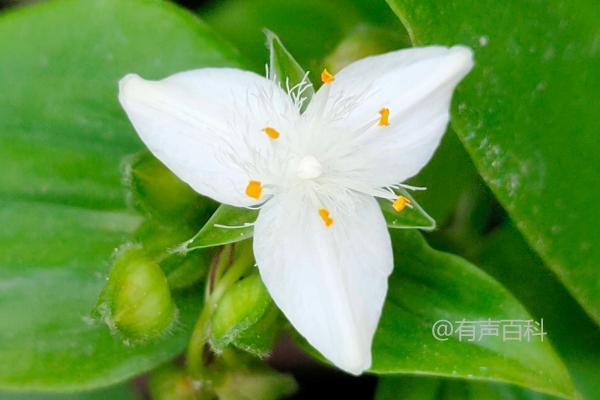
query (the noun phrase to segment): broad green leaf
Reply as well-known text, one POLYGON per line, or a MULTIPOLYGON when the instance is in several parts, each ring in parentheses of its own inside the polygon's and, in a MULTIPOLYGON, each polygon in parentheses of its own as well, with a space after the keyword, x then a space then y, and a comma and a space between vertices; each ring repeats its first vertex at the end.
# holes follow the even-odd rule
POLYGON ((381 374, 406 373, 445 376, 512 383, 540 391, 567 397, 573 395, 573 389, 564 366, 550 345, 550 340, 512 341, 503 341, 501 337, 487 336, 478 341, 461 341, 455 336, 449 337, 447 341, 437 341, 432 334, 432 327, 437 320, 459 321, 488 320, 529 320, 533 319, 515 298, 496 281, 465 260, 453 255, 432 250, 416 231, 392 230, 395 265, 395 270, 390 278, 387 298, 373 345, 373 360, 372 371, 381 374))
POLYGON ((175 297, 181 318, 171 333, 160 339, 138 346, 127 346, 103 325, 94 323, 88 318, 103 285, 113 250, 131 238, 142 219, 126 209, 120 164, 124 156, 140 150, 142 146, 117 101, 117 82, 125 73, 136 72, 147 78, 161 78, 178 71, 205 66, 236 65, 234 52, 194 17, 167 3, 137 0, 124 2, 116 0, 72 1, 59 0, 33 6, 17 8, 0 15, 0 199, 0 222, 4 228, 0 233, 0 283, 2 290, 0 307, 0 387, 27 390, 74 390, 110 385, 152 368, 181 352, 186 342, 197 299, 188 292, 175 297))
POLYGON ((215 38, 213 34, 194 17, 183 12, 172 5, 138 0, 123 2, 115 0, 77 2, 58 0, 44 4, 10 10, 0 16, 0 89, 2 94, 0 112, 0 183, 0 196, 6 198, 40 200, 94 208, 113 209, 123 207, 125 199, 120 189, 122 176, 119 166, 124 156, 140 150, 141 144, 117 101, 117 82, 127 72, 136 72, 146 78, 162 78, 174 72, 197 67, 235 64, 234 51, 215 38), (150 31, 146 27, 155 25, 157 20, 163 22, 150 31))
MULTIPOLYGON (((469 321, 534 320, 524 308, 507 290, 491 277, 460 257, 430 248, 418 232, 403 230, 391 230, 394 253, 395 267, 390 279, 386 301, 372 347, 373 362, 370 371, 380 375, 407 374, 459 378, 516 384, 537 391, 568 398, 573 397, 574 390, 567 371, 562 361, 552 348, 548 336, 542 341, 537 337, 532 337, 530 341, 503 341, 501 330, 498 336, 485 336, 479 340, 469 341, 468 336, 459 340, 457 331, 445 341, 435 339, 432 332, 435 322, 442 320, 450 321, 456 330, 458 321, 469 321)), ((299 342, 313 354, 318 355, 303 339, 299 342)))
POLYGON ((549 400, 556 399, 556 397, 538 393, 511 385, 498 383, 461 380, 442 379, 429 377, 386 377, 380 377, 375 400, 395 400, 399 399, 408 400, 478 400, 482 399, 489 400, 549 400))
POLYGON ((1 201, 0 206, 0 225, 12 228, 1 230, 0 277, 2 292, 0 303, 0 387, 15 389, 58 390, 91 388, 110 384, 138 374, 170 358, 182 350, 187 340, 187 330, 193 322, 198 307, 192 306, 196 300, 189 293, 175 298, 180 312, 179 322, 172 332, 162 338, 137 346, 128 345, 112 334, 106 326, 93 320, 90 315, 105 280, 111 253, 139 225, 140 217, 121 211, 92 210, 57 204, 27 202, 1 201))
POLYGON ((294 100, 299 102, 302 101, 302 110, 306 107, 314 94, 314 89, 310 81, 307 81, 307 74, 285 47, 277 35, 270 31, 265 29, 265 33, 267 40, 267 47, 269 51, 269 78, 278 82, 283 89, 298 97, 294 100), (298 88, 294 91, 290 89, 298 88), (299 99, 304 98, 304 100, 299 99))
POLYGON ((239 208, 227 205, 221 205, 195 236, 183 245, 183 249, 187 251, 237 242, 250 238, 253 234, 253 225, 258 215, 258 211, 244 208, 239 208))
POLYGON ((452 123, 480 172, 527 240, 596 322, 600 322, 600 282, 597 265, 600 249, 596 242, 600 213, 597 170, 600 142, 597 137, 600 124, 594 104, 600 103, 600 60, 598 44, 600 9, 594 0, 562 0, 545 3, 526 1, 499 2, 492 0, 456 0, 441 2, 430 0, 387 0, 408 30, 415 45, 442 44, 465 44, 475 51, 476 66, 457 91, 454 102, 452 123))
POLYGON ((600 391, 600 382, 598 378, 598 367, 600 363, 600 330, 560 283, 552 272, 545 268, 541 259, 532 251, 519 233, 514 227, 507 225, 494 232, 486 241, 483 253, 479 256, 479 262, 484 269, 502 283, 538 318, 544 318, 544 323, 558 352, 562 357, 573 379, 576 388, 585 399, 595 399, 600 391))
POLYGON ((92 391, 69 393, 49 393, 45 392, 35 393, 5 392, 0 392, 0 397, 4 400, 108 400, 136 400, 138 397, 133 389, 133 387, 127 384, 122 384, 115 386, 92 391))
POLYGON ((211 333, 210 342, 212 347, 218 352, 231 343, 242 333, 260 320, 272 305, 272 301, 265 287, 261 280, 258 272, 255 272, 238 282, 228 290, 220 301, 212 317, 211 324, 211 333))

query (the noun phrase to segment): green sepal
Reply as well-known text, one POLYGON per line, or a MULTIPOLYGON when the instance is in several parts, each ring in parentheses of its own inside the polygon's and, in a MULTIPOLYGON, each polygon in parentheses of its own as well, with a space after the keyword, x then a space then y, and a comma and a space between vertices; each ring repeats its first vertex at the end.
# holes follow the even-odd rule
POLYGON ((239 333, 232 341, 232 345, 239 349, 252 354, 257 357, 262 358, 268 357, 271 353, 276 341, 284 326, 285 320, 282 314, 275 304, 271 304, 260 319, 254 324, 239 333))
POLYGON ((221 205, 192 239, 182 245, 182 250, 187 251, 233 243, 247 239, 253 236, 253 225, 258 215, 258 211, 244 208, 240 208, 227 205, 221 205))
POLYGON ((275 81, 285 90, 293 96, 297 96, 296 100, 301 106, 300 108, 302 112, 309 103, 315 93, 312 84, 308 78, 308 74, 300 65, 286 48, 276 34, 267 29, 263 29, 265 34, 269 51, 269 79, 275 81))
POLYGON ((385 218, 388 228, 397 229, 419 229, 428 231, 436 229, 436 222, 419 204, 410 194, 407 190, 401 188, 397 191, 410 200, 409 205, 405 207, 402 211, 398 212, 392 207, 392 202, 382 199, 378 199, 385 218))

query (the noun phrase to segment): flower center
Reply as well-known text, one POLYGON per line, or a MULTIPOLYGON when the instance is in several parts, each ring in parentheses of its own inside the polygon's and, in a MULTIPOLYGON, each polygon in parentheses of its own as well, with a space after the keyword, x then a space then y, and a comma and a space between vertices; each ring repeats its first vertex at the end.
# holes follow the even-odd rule
POLYGON ((297 176, 302 179, 314 179, 319 177, 322 173, 322 167, 320 163, 314 156, 309 155, 302 158, 298 164, 297 171, 297 176))

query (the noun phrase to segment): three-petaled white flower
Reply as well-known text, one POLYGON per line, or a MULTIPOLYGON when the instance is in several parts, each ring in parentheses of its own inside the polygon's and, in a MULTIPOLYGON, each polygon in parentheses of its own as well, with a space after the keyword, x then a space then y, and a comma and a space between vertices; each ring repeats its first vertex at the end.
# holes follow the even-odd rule
POLYGON ((302 89, 290 94, 273 81, 251 72, 228 68, 208 68, 178 73, 160 81, 147 81, 134 74, 121 79, 119 99, 142 140, 156 157, 196 191, 222 203, 240 207, 261 207, 254 229, 254 253, 261 276, 273 299, 296 329, 329 360, 342 369, 357 375, 371 366, 371 346, 387 290, 387 280, 393 268, 392 248, 385 221, 375 197, 389 199, 401 210, 407 198, 398 197, 393 190, 398 184, 415 175, 430 159, 447 127, 451 97, 455 87, 473 66, 472 54, 469 48, 432 46, 402 50, 363 59, 349 65, 334 77, 325 71, 322 75, 323 85, 301 113, 302 89))

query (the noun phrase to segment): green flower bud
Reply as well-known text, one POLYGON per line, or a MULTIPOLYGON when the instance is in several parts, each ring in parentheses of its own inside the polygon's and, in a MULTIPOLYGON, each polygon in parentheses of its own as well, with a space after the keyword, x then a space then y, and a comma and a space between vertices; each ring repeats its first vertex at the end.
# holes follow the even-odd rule
POLYGON ((204 387, 202 382, 195 381, 188 375, 183 367, 176 365, 168 364, 152 372, 149 377, 148 385, 150 396, 152 400, 203 400, 216 399, 216 397, 210 388, 204 387))
POLYGON ((129 191, 129 201, 134 207, 148 215, 168 222, 175 221, 183 221, 187 222, 207 219, 217 207, 217 203, 196 193, 185 183, 178 178, 149 152, 145 151, 132 156, 124 162, 124 182, 129 191))
POLYGON ((176 319, 176 309, 171 296, 167 280, 159 265, 147 256, 140 247, 129 247, 122 248, 116 257, 106 285, 101 295, 96 312, 110 327, 130 339, 146 339, 160 335, 167 331, 176 319))
POLYGON ((283 329, 285 321, 279 309, 272 303, 263 315, 258 322, 241 332, 232 341, 233 346, 239 349, 252 354, 257 357, 264 358, 270 355, 277 339, 283 329))
POLYGON ((242 399, 265 400, 275 400, 283 398, 292 394, 297 390, 297 384, 292 376, 275 371, 266 364, 247 355, 236 352, 226 351, 223 355, 223 362, 227 367, 223 373, 222 379, 215 384, 214 390, 218 396, 219 400, 237 400, 242 399))
POLYGON ((215 351, 220 351, 232 342, 244 332, 258 322, 267 311, 272 303, 272 301, 258 273, 254 272, 228 289, 220 300, 212 318, 211 325, 211 336, 210 340, 211 346, 215 351))

